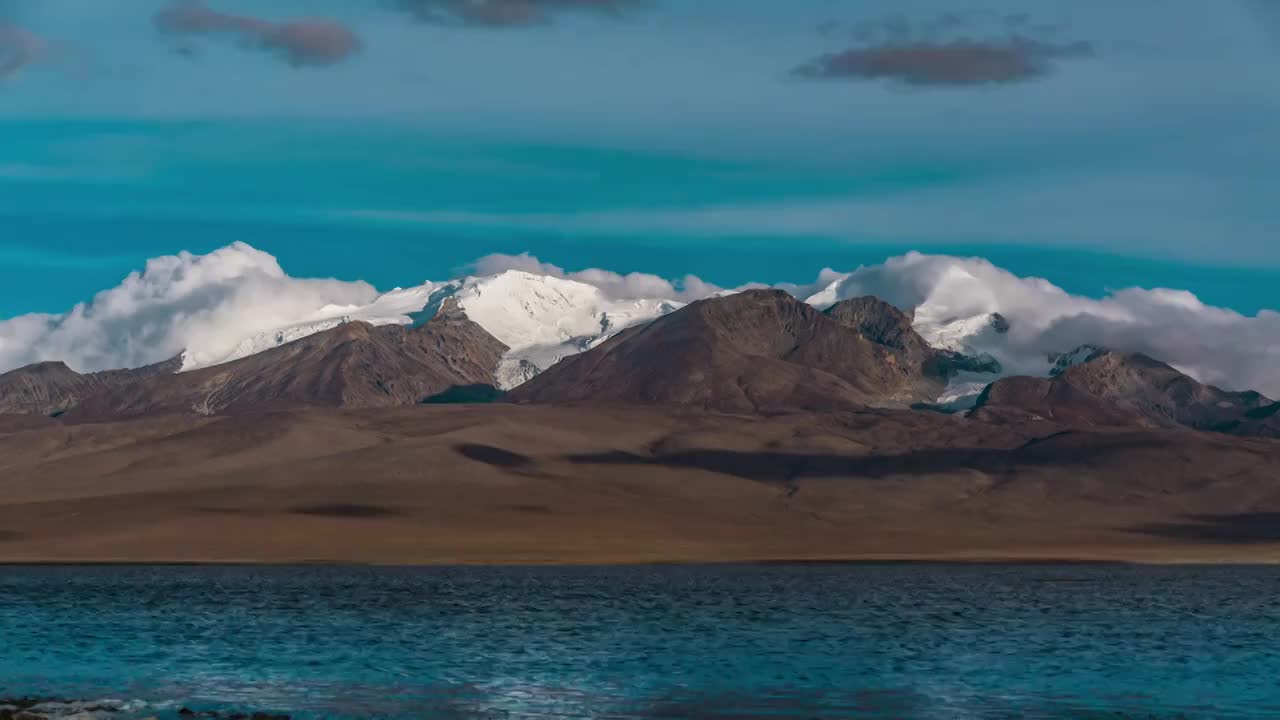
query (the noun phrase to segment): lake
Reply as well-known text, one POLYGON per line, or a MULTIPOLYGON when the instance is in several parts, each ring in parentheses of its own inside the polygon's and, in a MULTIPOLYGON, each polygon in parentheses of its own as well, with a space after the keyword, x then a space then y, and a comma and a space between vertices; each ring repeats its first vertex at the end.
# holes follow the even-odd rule
POLYGON ((743 718, 1235 718, 1280 717, 1280 568, 1023 565, 847 565, 379 568, 341 567, 0 567, 0 694, 131 701, 127 716, 174 718, 180 709, 276 711, 303 718, 743 718))

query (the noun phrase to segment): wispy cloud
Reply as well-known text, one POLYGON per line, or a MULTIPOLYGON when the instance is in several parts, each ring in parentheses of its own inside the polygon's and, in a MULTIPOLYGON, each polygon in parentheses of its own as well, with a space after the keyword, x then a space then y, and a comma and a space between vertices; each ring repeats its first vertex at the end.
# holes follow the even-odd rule
POLYGON ((15 75, 25 67, 37 61, 44 52, 45 44, 38 36, 17 26, 9 24, 0 16, 0 80, 15 75))
POLYGON ((235 36, 246 46, 271 52, 294 66, 315 66, 332 65, 345 61, 360 49, 361 41, 351 29, 339 23, 321 19, 309 19, 275 22, 249 16, 221 13, 210 8, 201 0, 178 0, 156 14, 154 20, 160 31, 175 35, 197 35, 220 34, 235 36))
POLYGON ((568 11, 589 11, 615 14, 644 3, 645 0, 400 0, 400 5, 421 20, 438 23, 452 23, 484 27, 521 27, 541 25, 550 22, 557 14, 568 11))

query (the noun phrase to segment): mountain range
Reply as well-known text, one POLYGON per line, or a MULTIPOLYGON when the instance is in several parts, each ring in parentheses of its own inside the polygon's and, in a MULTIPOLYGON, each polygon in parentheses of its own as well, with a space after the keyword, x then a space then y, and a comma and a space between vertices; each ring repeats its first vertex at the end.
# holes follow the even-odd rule
MULTIPOLYGON (((637 404, 686 407, 730 413, 824 412, 875 407, 956 410, 937 403, 957 377, 981 380, 982 390, 962 412, 971 419, 1002 423, 1044 420, 1089 427, 1177 427, 1268 437, 1277 434, 1276 404, 1255 392, 1230 392, 1202 384, 1154 358, 1088 346, 1046 358, 1046 376, 1004 377, 1000 363, 989 355, 960 353, 954 332, 936 347, 916 331, 911 314, 872 296, 837 301, 821 310, 780 290, 748 290, 690 303, 608 299, 598 287, 571 280, 510 271, 494 276, 389 293, 360 319, 340 318, 335 325, 310 332, 280 332, 282 342, 221 363, 193 368, 185 356, 140 369, 78 374, 62 363, 41 363, 0 375, 0 414, 57 415, 71 421, 188 412, 211 414, 296 406, 359 408, 498 399, 521 404, 637 404), (386 321, 398 312, 407 312, 408 323, 386 321)), ((949 323, 973 328, 971 335, 1008 333, 1008 322, 997 316, 949 323)))
POLYGON ((1011 376, 979 343, 1011 332, 1000 316, 949 320, 922 333, 912 312, 868 295, 815 305, 776 290, 748 290, 683 304, 611 299, 564 279, 511 274, 407 291, 382 309, 408 312, 403 318, 343 316, 330 326, 207 366, 183 356, 146 368, 83 374, 52 361, 0 374, 0 561, 575 562, 795 559, 975 559, 1270 560, 1280 556, 1280 405, 1257 393, 1216 389, 1148 356, 1085 346, 1046 357, 1041 376, 1011 376), (983 386, 968 404, 939 402, 959 383, 983 386), (937 342, 936 327, 968 328, 970 340, 937 342))

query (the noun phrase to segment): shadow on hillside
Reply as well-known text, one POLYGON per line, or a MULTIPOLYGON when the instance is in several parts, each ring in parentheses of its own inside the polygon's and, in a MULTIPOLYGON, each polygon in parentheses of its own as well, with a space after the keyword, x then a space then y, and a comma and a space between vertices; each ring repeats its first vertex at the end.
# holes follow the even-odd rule
POLYGON ((1152 445, 1150 438, 1130 437, 1081 452, 1074 444, 1061 445, 1050 442, 1033 442, 1014 449, 990 448, 930 448, 895 454, 856 456, 818 453, 752 452, 707 449, 681 451, 652 456, 617 451, 602 453, 569 455, 566 460, 579 464, 623 466, 652 466, 676 469, 694 469, 733 475, 749 480, 765 482, 786 482, 806 478, 831 477, 857 477, 880 478, 896 475, 923 475, 969 469, 992 474, 1006 473, 1030 467, 1058 466, 1062 467, 1103 462, 1108 456, 1152 445))
POLYGON ((421 400, 422 404, 487 404, 497 402, 505 395, 503 391, 491 385, 483 384, 454 386, 442 392, 421 400))
POLYGON ((343 503, 312 505, 295 507, 290 509, 291 514, 337 518, 358 519, 367 519, 389 517, 400 514, 396 510, 389 508, 374 505, 343 503))
POLYGON ((1280 542, 1280 512, 1257 512, 1251 513, 1212 515, 1189 515, 1184 518, 1187 522, 1153 523, 1130 528, 1130 532, 1177 540, 1226 544, 1260 544, 1280 542))
POLYGON ((492 446, 477 444, 462 444, 454 446, 454 450, 459 454, 468 459, 499 468, 512 469, 526 468, 534 464, 533 459, 527 456, 492 446))

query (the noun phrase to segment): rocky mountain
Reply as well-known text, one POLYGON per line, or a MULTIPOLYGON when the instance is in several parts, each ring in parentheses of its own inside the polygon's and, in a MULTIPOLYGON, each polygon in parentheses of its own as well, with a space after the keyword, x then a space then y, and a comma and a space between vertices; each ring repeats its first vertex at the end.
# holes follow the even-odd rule
POLYGON ((1202 384, 1164 363, 1139 353, 1122 353, 1091 348, 1063 356, 1071 360, 1057 362, 1061 370, 1052 378, 1015 377, 998 380, 985 390, 974 411, 975 417, 1004 421, 1037 417, 1075 424, 1121 426, 1139 425, 1168 428, 1184 427, 1202 430, 1263 434, 1273 412, 1267 414, 1272 401, 1255 392, 1231 392, 1202 384))
POLYGON ((1238 417, 1224 422, 1215 429, 1221 432, 1248 437, 1263 437, 1280 439, 1280 401, 1248 410, 1238 417))
POLYGON ((829 317, 853 329, 868 340, 895 351, 899 361, 906 366, 917 368, 922 375, 948 380, 962 373, 997 374, 1003 371, 1000 363, 988 355, 969 355, 956 351, 931 346, 915 329, 913 316, 874 296, 864 296, 838 302, 825 311, 829 317))
POLYGON ((864 296, 835 303, 824 311, 827 316, 853 330, 872 342, 897 351, 899 359, 908 364, 922 367, 931 360, 935 352, 912 327, 912 317, 891 304, 873 296, 864 296))
POLYGON ((1157 427, 1154 423, 1135 411, 1093 394, 1071 383, 1058 380, 1025 376, 1015 376, 1001 379, 987 386, 979 396, 969 417, 998 424, 1016 425, 1043 420, 1076 427, 1157 427))
POLYGON ((108 390, 120 388, 151 378, 175 373, 182 367, 181 356, 162 363, 132 370, 116 370, 94 373, 78 373, 62 362, 43 362, 17 369, 0 375, 0 415, 34 415, 57 416, 75 407, 88 397, 108 390))
POLYGON ((861 298, 822 312, 782 291, 754 290, 697 302, 646 325, 627 331, 582 354, 568 358, 511 392, 508 399, 522 403, 594 402, 680 405, 737 413, 846 409, 870 406, 903 406, 932 400, 946 383, 943 377, 929 368, 930 354, 899 311, 881 302, 861 298))
POLYGON ((498 364, 508 348, 471 320, 453 302, 447 302, 433 319, 418 328, 395 325, 373 326, 363 322, 351 322, 236 361, 194 371, 154 378, 147 382, 95 393, 70 412, 70 417, 77 419, 194 411, 201 414, 300 405, 358 408, 415 404, 460 387, 491 386, 498 364))

